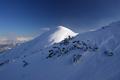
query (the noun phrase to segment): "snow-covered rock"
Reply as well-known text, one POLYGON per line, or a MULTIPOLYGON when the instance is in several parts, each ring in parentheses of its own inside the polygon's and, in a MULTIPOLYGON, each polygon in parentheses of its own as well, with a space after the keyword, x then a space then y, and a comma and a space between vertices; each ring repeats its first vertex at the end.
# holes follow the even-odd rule
POLYGON ((102 27, 102 28, 95 31, 92 31, 81 34, 74 33, 74 32, 61 26, 59 28, 51 30, 51 31, 37 38, 18 47, 8 52, 3 55, 0 55, 0 79, 3 80, 119 80, 120 78, 120 68, 119 70, 120 64, 120 36, 120 22, 116 22, 106 26, 102 27), (50 46, 48 47, 44 47, 45 45, 50 46), (67 36, 72 36, 72 38, 67 36))
MULTIPOLYGON (((5 59, 6 61, 6 56, 8 59, 7 55, 8 56, 10 57, 8 58, 15 58, 22 55, 22 54, 27 55, 35 53, 42 50, 43 49, 48 47, 56 43, 58 43, 65 39, 66 37, 67 39, 70 35, 70 37, 75 37, 75 36, 79 34, 77 33, 76 33, 69 29, 63 26, 59 26, 55 28, 53 28, 43 34, 32 40, 22 44, 19 46, 18 46, 15 48, 9 51, 9 53, 3 58, 2 56, 0 59, 2 58, 4 60, 5 59), (12 57, 11 55, 12 53, 12 57)), ((3 55, 7 53, 6 51, 4 54, 3 52, 3 55)))

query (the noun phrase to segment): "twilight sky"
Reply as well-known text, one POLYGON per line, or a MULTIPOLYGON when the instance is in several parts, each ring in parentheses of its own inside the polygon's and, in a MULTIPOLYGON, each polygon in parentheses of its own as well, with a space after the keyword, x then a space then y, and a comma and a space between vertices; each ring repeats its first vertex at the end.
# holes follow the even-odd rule
POLYGON ((99 27, 107 24, 113 21, 115 21, 120 20, 120 0, 0 0, 0 37, 7 36, 11 34, 17 35, 29 36, 33 36, 46 30, 49 28, 54 27, 58 27, 56 26, 62 25, 70 28, 77 32, 80 31, 82 32, 90 29, 99 27))

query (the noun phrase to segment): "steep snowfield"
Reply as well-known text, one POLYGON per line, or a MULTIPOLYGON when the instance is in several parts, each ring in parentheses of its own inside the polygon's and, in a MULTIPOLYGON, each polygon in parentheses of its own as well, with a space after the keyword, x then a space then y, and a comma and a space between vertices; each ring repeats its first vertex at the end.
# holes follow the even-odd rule
POLYGON ((42 47, 40 46, 44 47, 47 47, 55 43, 59 43, 60 42, 69 36, 73 37, 77 35, 79 33, 76 33, 69 29, 63 26, 59 26, 56 28, 54 28, 45 33, 41 36, 38 37, 31 42, 36 43, 37 43, 36 46, 38 47, 42 47))
POLYGON ((0 79, 3 80, 120 80, 120 60, 120 32, 120 22, 116 22, 95 31, 92 31, 77 35, 78 34, 64 27, 60 27, 49 32, 44 34, 44 35, 24 44, 8 52, 3 55, 0 55, 0 79), (47 45, 46 44, 42 42, 46 42, 49 47, 43 48, 47 45), (68 37, 68 36, 72 36, 73 37, 68 37), (61 32, 63 33, 65 34, 61 34, 61 32))

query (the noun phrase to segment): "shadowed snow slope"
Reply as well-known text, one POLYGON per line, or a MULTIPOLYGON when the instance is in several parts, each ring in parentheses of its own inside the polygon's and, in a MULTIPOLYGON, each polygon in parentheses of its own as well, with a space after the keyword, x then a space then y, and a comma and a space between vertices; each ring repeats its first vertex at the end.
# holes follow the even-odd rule
POLYGON ((33 40, 15 48, 15 49, 9 51, 4 54, 0 55, 0 79, 3 80, 120 80, 120 22, 116 22, 102 28, 98 30, 84 33, 82 34, 77 34, 66 28, 61 26, 55 29, 51 30, 43 35, 33 40), (68 38, 64 40, 62 40, 70 35, 71 36, 76 36, 73 38, 68 38), (49 45, 49 47, 44 48, 45 45, 49 45))

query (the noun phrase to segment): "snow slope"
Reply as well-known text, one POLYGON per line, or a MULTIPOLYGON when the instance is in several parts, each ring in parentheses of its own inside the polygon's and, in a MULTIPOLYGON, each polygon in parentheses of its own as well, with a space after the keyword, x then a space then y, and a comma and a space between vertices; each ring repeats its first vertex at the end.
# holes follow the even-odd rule
MULTIPOLYGON (((33 54, 37 52, 42 50, 44 48, 48 47, 53 44, 58 43, 66 38, 70 36, 73 37, 77 35, 79 33, 76 33, 69 29, 63 26, 58 26, 58 27, 51 29, 42 35, 39 36, 33 40, 30 41, 25 43, 21 44, 21 46, 19 46, 14 49, 10 50, 8 54, 4 57, 0 57, 6 60, 6 57, 9 58, 7 57, 11 58, 15 58, 23 55, 22 54, 26 55, 24 56, 31 54, 33 54)), ((6 52, 5 53, 6 55, 6 52)))
POLYGON ((73 37, 77 35, 79 33, 76 33, 69 29, 63 26, 59 26, 56 28, 50 29, 49 31, 45 33, 41 36, 40 36, 33 40, 33 43, 37 43, 36 46, 48 47, 49 46, 55 43, 59 43, 60 42, 69 36, 73 37))
MULTIPOLYGON (((47 33, 42 37, 37 38, 18 47, 8 52, 3 55, 0 55, 0 79, 3 80, 120 80, 120 68, 119 70, 120 64, 120 53, 119 55, 120 49, 120 31, 119 33, 120 27, 120 22, 116 22, 106 26, 102 27, 102 28, 95 31, 92 31, 81 34, 77 34, 79 35, 75 36, 76 34, 70 36, 74 36, 76 37, 71 37, 67 38, 71 33, 73 34, 70 29, 70 31, 69 35, 65 33, 65 34, 60 35, 63 30, 64 32, 64 28, 66 29, 65 27, 60 27, 60 29, 56 29, 58 34, 56 34, 56 30, 55 31, 51 36, 48 40, 48 35, 47 33), (47 36, 47 42, 51 41, 50 42, 49 47, 44 48, 40 49, 43 45, 41 40, 46 38, 42 38, 45 37, 47 36), (56 35, 61 36, 60 41, 59 41, 58 37, 55 37, 56 35), (51 42, 52 40, 53 38, 53 42, 51 42), (40 46, 37 45, 39 44, 40 46)), ((69 28, 68 30, 69 33, 69 28)))

